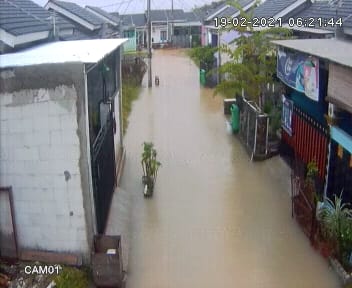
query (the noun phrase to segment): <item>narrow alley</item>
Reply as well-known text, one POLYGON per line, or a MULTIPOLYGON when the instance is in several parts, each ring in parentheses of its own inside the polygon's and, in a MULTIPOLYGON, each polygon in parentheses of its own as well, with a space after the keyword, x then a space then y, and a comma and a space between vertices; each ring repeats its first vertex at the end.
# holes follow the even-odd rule
MULTIPOLYGON (((263 162, 250 162, 250 158, 237 138, 230 133, 223 114, 222 97, 213 95, 213 90, 199 87, 199 70, 183 51, 159 50, 153 53, 153 75, 160 76, 160 86, 148 89, 145 81, 139 99, 134 103, 124 144, 126 148, 126 163, 121 183, 121 196, 130 198, 130 225, 127 287, 132 288, 194 288, 198 287, 259 288, 330 288, 339 287, 339 280, 327 263, 311 246, 291 215, 289 168, 278 156, 263 162), (140 158, 143 141, 154 141, 162 165, 158 177, 153 197, 149 199, 143 198, 142 173, 140 158)), ((115 194, 110 217, 116 217, 116 202, 120 191, 115 194)), ((110 219, 107 232, 115 232, 111 226, 119 219, 110 219)))

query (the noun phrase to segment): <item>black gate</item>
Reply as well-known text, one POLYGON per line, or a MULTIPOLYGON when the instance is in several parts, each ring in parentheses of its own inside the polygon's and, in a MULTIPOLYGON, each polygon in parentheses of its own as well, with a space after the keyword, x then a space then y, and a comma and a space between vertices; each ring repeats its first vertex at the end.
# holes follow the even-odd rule
POLYGON ((110 205, 115 186, 116 186, 116 173, 115 160, 113 130, 113 118, 111 112, 110 112, 107 118, 106 124, 101 128, 94 142, 92 152, 92 171, 95 207, 98 233, 104 233, 105 227, 109 213, 110 205))

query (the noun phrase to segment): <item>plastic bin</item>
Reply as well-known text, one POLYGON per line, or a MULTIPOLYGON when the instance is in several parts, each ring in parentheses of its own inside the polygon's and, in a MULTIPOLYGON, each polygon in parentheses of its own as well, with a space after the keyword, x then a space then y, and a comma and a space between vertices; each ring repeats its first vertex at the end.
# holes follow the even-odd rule
POLYGON ((231 106, 232 104, 236 104, 236 98, 232 98, 228 99, 224 99, 224 114, 226 115, 230 115, 231 113, 231 106))
POLYGON ((236 104, 232 104, 231 107, 231 125, 233 133, 237 133, 239 132, 240 116, 240 112, 238 106, 236 104))
POLYGON ((206 71, 204 69, 200 69, 200 83, 203 87, 204 86, 206 85, 206 71))

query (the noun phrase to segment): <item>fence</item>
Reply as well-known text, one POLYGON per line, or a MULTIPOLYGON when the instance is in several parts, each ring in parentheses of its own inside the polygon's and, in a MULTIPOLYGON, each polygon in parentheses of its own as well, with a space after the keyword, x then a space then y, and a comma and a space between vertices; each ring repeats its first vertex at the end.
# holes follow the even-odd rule
POLYGON ((242 97, 238 97, 238 101, 237 102, 240 109, 240 127, 239 136, 242 141, 245 145, 250 155, 252 160, 256 160, 265 159, 270 156, 269 137, 269 116, 261 111, 261 109, 257 106, 255 102, 249 101, 242 97))

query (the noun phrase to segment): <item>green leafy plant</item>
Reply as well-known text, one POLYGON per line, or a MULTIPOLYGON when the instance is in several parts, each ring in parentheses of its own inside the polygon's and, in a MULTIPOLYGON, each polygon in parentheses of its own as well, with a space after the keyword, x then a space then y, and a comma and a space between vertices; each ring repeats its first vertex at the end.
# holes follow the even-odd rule
POLYGON ((347 206, 347 204, 342 202, 342 192, 340 196, 334 195, 334 201, 328 198, 325 199, 325 202, 319 214, 319 218, 322 224, 324 232, 325 232, 327 237, 334 246, 335 246, 338 259, 344 263, 346 260, 346 254, 350 255, 350 251, 352 247, 352 218, 351 210, 347 206))
MULTIPOLYGON (((221 30, 226 32, 235 30, 240 36, 228 45, 224 44, 220 48, 221 51, 229 56, 231 60, 223 64, 220 68, 220 72, 224 75, 226 80, 222 81, 216 88, 216 92, 220 92, 225 96, 241 95, 243 90, 248 99, 252 100, 259 104, 261 95, 263 95, 268 83, 273 83, 276 70, 276 46, 270 41, 280 39, 287 39, 292 33, 289 29, 281 28, 272 28, 256 30, 250 25, 243 26, 239 25, 235 26, 229 25, 221 30)), ((233 3, 229 3, 240 11, 239 18, 245 19, 253 19, 253 12, 246 13, 237 1, 230 1, 233 3)))
POLYGON ((198 66, 202 64, 204 65, 206 71, 210 71, 213 67, 214 59, 214 54, 217 49, 210 46, 203 46, 201 47, 197 47, 190 49, 188 53, 191 58, 198 66))
POLYGON ((157 159, 157 152, 152 142, 144 142, 143 145, 143 151, 141 157, 141 161, 143 172, 143 179, 144 183, 148 185, 148 189, 152 189, 149 192, 153 191, 154 184, 157 177, 158 171, 161 164, 157 159))
POLYGON ((307 164, 307 172, 306 176, 310 178, 313 178, 318 175, 319 170, 318 169, 317 164, 315 160, 311 161, 307 164))
POLYGON ((71 287, 80 288, 84 288, 88 287, 88 277, 87 273, 83 271, 76 268, 70 267, 64 267, 62 271, 58 276, 54 278, 54 280, 56 284, 55 288, 73 288, 71 287))

